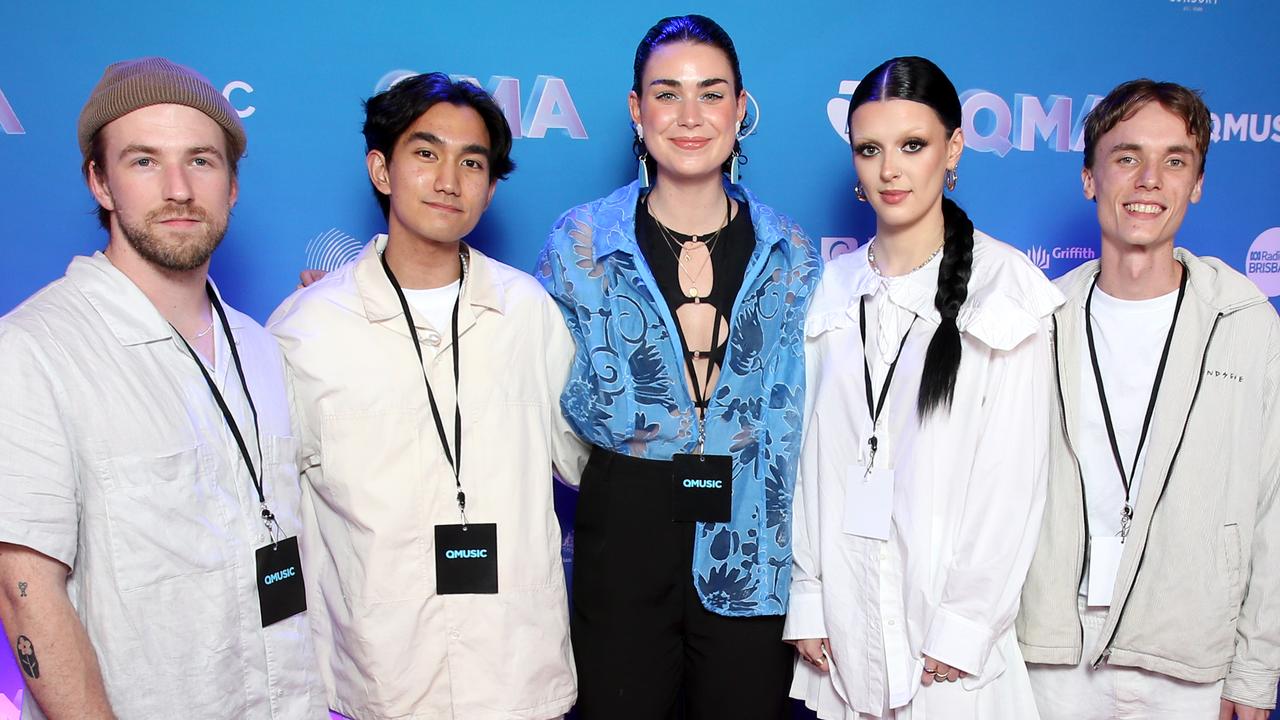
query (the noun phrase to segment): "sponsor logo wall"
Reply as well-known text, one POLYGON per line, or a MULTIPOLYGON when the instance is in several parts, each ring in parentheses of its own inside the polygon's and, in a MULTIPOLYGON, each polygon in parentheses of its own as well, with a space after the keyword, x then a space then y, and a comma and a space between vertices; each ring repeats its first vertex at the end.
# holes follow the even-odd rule
MULTIPOLYGON (((516 172, 502 184, 472 240, 482 250, 521 269, 530 269, 553 221, 568 207, 599 197, 636 176, 626 104, 635 45, 654 20, 690 9, 668 1, 601 7, 578 0, 557 4, 503 3, 479 6, 389 0, 366 9, 237 1, 185 8, 178 14, 160 0, 106 6, 79 0, 70 4, 7 3, 0 17, 0 314, 62 274, 71 256, 100 250, 105 240, 80 174, 74 126, 81 106, 108 62, 155 53, 192 65, 221 89, 246 123, 250 148, 240 167, 240 200, 211 271, 230 301, 261 321, 292 290, 303 267, 333 268, 352 257, 384 224, 364 171, 361 100, 412 72, 437 70, 472 80, 494 94, 515 131, 516 172)), ((1273 69, 1280 4, 1234 0, 1091 0, 1050 4, 998 0, 977 5, 930 0, 898 6, 861 0, 794 4, 709 0, 696 7, 723 24, 737 42, 754 121, 741 177, 764 201, 798 220, 831 257, 852 250, 875 234, 869 207, 855 201, 849 148, 843 134, 848 98, 865 71, 892 55, 925 54, 943 67, 963 94, 966 147, 955 197, 983 231, 1018 247, 1052 277, 1098 255, 1095 209, 1080 189, 1082 117, 1117 82, 1143 75, 1202 88, 1215 119, 1202 202, 1190 209, 1179 241, 1194 252, 1223 257, 1280 304, 1280 81, 1273 69)), ((0 720, 16 718, 23 686, 16 671, 0 669, 0 720)), ((557 491, 567 527, 575 494, 557 491)))

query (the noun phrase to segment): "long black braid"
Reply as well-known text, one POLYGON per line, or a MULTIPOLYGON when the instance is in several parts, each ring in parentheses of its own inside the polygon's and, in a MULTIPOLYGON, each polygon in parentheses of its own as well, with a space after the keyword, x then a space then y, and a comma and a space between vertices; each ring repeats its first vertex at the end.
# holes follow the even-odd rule
POLYGON ((974 242, 974 226, 964 211, 951 199, 944 197, 942 203, 945 230, 943 251, 934 303, 941 317, 941 322, 934 334, 927 349, 917 403, 919 415, 925 416, 941 406, 949 409, 953 398, 961 357, 961 339, 956 317, 968 294, 967 285, 971 274, 974 242))
MULTIPOLYGON (((941 316, 941 323, 931 340, 926 353, 917 402, 918 413, 923 417, 940 407, 949 409, 952 403, 962 355, 961 337, 957 324, 957 316, 968 295, 967 285, 971 275, 974 240, 974 228, 966 213, 948 197, 941 200, 944 222, 944 249, 940 265, 935 305, 941 316)), ((897 98, 923 103, 935 111, 949 134, 961 126, 961 104, 954 86, 941 69, 927 59, 919 57, 898 57, 886 61, 866 75, 856 88, 850 100, 849 117, 863 104, 870 101, 897 98)))

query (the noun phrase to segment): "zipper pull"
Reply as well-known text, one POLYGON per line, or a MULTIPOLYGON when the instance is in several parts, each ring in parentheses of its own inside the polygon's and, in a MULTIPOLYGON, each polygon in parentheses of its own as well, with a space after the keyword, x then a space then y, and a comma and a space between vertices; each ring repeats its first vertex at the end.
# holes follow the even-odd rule
POLYGON ((1092 666, 1095 671, 1103 664, 1108 660, 1111 653, 1111 649, 1107 649, 1098 659, 1092 666))

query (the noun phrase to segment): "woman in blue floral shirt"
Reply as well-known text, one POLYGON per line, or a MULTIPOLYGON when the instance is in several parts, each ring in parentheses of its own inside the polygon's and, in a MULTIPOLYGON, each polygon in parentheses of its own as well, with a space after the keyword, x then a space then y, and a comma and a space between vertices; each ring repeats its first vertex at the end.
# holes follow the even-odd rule
POLYGON ((566 213, 553 227, 536 273, 561 306, 577 349, 561 405, 570 425, 595 448, 582 480, 576 523, 572 632, 580 685, 578 709, 583 720, 672 717, 682 702, 685 718, 780 718, 786 713, 793 649, 780 641, 791 572, 791 508, 804 402, 803 320, 809 297, 820 275, 819 253, 798 225, 762 204, 735 180, 747 103, 736 52, 724 29, 704 16, 664 18, 648 32, 636 52, 634 85, 629 100, 642 179, 566 213))

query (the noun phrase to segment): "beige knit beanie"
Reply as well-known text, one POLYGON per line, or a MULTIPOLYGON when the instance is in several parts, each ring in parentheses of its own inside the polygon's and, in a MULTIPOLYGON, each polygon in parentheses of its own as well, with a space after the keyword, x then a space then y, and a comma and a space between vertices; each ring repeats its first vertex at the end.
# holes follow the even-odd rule
POLYGON ((79 117, 78 138, 83 157, 87 163, 91 139, 101 127, 135 110, 152 105, 168 103, 185 105, 203 112, 226 130, 232 141, 229 151, 235 160, 243 155, 247 140, 244 129, 236 112, 225 98, 203 76, 191 69, 160 57, 147 57, 115 63, 109 66, 93 90, 79 117))

